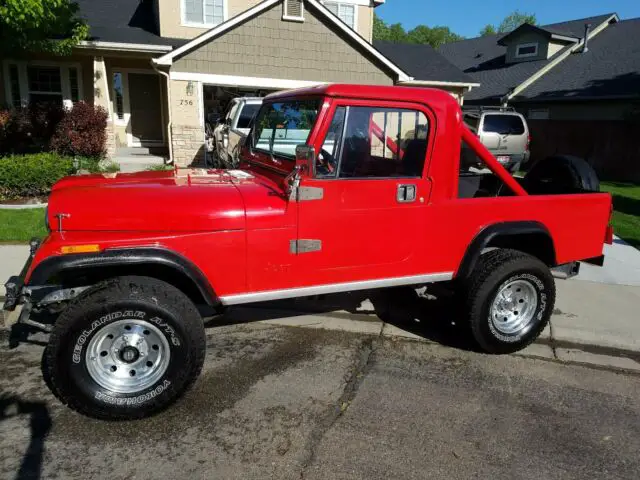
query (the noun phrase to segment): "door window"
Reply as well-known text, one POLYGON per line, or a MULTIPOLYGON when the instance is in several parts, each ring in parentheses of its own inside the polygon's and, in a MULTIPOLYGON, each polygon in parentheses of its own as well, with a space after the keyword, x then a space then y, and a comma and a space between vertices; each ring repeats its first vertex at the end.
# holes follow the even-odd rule
POLYGON ((426 155, 428 128, 428 121, 425 114, 416 110, 368 107, 338 107, 335 113, 322 149, 317 156, 316 167, 316 176, 324 178, 396 178, 398 177, 414 178, 422 175, 426 155))

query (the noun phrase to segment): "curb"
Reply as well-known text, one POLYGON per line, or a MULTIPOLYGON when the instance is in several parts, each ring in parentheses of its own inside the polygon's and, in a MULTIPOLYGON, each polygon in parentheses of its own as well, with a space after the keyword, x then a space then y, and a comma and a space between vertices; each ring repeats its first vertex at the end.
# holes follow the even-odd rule
POLYGON ((7 204, 0 204, 0 210, 21 210, 34 209, 43 208, 47 207, 48 203, 36 203, 32 204, 15 205, 7 204))

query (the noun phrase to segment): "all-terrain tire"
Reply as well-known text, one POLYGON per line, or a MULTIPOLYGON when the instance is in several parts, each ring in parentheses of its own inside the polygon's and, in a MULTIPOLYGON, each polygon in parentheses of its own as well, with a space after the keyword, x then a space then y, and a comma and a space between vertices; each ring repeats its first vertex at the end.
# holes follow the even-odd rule
POLYGON ((600 190, 599 180, 595 171, 591 165, 583 159, 575 156, 567 155, 554 155, 538 161, 532 165, 524 178, 524 187, 530 194, 554 194, 588 192, 596 192, 600 190))
POLYGON ((43 372, 47 384, 53 393, 62 403, 87 416, 108 420, 126 420, 149 416, 171 405, 193 384, 203 366, 206 346, 203 322, 195 306, 185 294, 167 283, 148 277, 127 276, 108 280, 90 289, 70 303, 58 318, 43 356, 43 372), (139 368, 138 378, 148 377, 138 384, 122 375, 128 373, 133 378, 136 373, 135 368, 139 368), (120 377, 109 377, 112 367, 120 377), (137 342, 132 349, 127 342, 137 342))
POLYGON ((496 249, 482 255, 464 288, 465 309, 470 330, 474 340, 484 352, 496 354, 512 353, 521 350, 533 342, 547 326, 555 304, 555 283, 549 268, 540 260, 526 253, 509 249, 496 249), (517 313, 522 314, 524 308, 528 308, 530 315, 522 316, 522 327, 518 330, 517 313), (509 313, 502 315, 505 309, 511 309, 509 313), (523 299, 530 297, 530 302, 523 299))

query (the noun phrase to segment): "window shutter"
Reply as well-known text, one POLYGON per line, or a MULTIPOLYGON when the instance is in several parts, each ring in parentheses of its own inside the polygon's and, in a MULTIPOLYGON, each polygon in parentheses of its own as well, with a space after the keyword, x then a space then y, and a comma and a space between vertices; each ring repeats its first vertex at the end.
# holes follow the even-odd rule
POLYGON ((303 19, 304 6, 303 5, 303 0, 284 0, 284 19, 296 19, 300 20, 303 19))

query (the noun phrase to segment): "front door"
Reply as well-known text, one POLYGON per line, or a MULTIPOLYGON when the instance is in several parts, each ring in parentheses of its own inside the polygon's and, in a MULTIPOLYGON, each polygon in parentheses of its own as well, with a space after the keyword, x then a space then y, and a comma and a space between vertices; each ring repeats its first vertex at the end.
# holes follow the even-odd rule
POLYGON ((131 114, 131 124, 130 126, 132 146, 151 145, 163 144, 162 113, 162 100, 160 86, 160 77, 154 74, 128 73, 129 99, 131 114))
POLYGON ((423 176, 427 147, 428 118, 423 107, 382 102, 353 102, 333 104, 330 124, 315 146, 317 155, 314 173, 302 179, 298 205, 298 265, 308 274, 313 271, 312 283, 318 285, 415 275, 419 273, 420 265, 415 260, 416 251, 422 248, 426 232, 426 212, 430 191, 430 182, 423 176))

